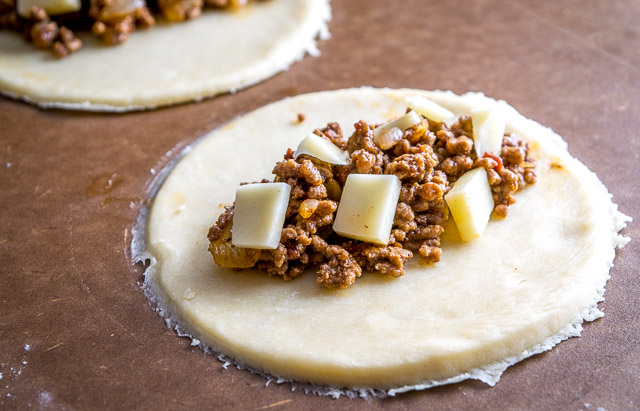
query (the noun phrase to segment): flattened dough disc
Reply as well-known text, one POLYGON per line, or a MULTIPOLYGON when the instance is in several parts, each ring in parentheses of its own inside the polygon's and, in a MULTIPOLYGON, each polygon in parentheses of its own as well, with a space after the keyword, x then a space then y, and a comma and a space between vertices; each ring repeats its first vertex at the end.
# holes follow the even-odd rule
POLYGON ((549 129, 523 117, 504 102, 498 102, 508 114, 507 131, 517 132, 530 143, 538 159, 538 182, 519 192, 506 220, 493 218, 482 237, 463 244, 451 223, 444 232, 441 262, 425 266, 414 256, 402 278, 394 279, 367 272, 346 290, 327 290, 315 284, 315 273, 309 272, 289 283, 248 269, 238 272, 216 266, 207 250, 207 231, 226 205, 232 202, 237 184, 269 177, 274 164, 309 132, 331 121, 339 121, 348 137, 355 121, 383 122, 405 113, 404 96, 423 94, 461 116, 472 108, 494 102, 480 93, 457 96, 452 93, 361 88, 309 94, 287 99, 254 111, 207 135, 179 162, 164 183, 153 203, 147 229, 148 251, 156 260, 146 273, 146 287, 162 314, 207 346, 250 367, 284 378, 337 387, 391 389, 388 393, 474 378, 494 384, 506 367, 580 333, 583 320, 591 321, 603 314, 598 309, 616 249, 628 241, 618 234, 627 221, 595 174, 568 153, 565 142, 549 129), (304 123, 295 123, 297 112, 306 114, 304 123))
POLYGON ((122 111, 149 108, 196 100, 221 93, 236 90, 263 80, 287 68, 307 52, 315 52, 315 37, 326 32, 326 22, 330 17, 329 0, 270 0, 254 2, 236 12, 218 11, 206 11, 200 18, 183 23, 157 25, 147 30, 137 30, 124 44, 116 46, 103 46, 90 35, 80 36, 85 44, 79 52, 58 60, 50 53, 37 50, 16 32, 0 31, 0 90, 3 94, 35 103, 39 106, 102 111, 122 111))

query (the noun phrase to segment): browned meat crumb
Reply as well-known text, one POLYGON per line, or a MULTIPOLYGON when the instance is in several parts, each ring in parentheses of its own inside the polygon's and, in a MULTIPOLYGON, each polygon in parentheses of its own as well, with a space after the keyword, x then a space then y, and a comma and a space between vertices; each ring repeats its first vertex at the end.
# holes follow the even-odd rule
POLYGON ((343 133, 339 124, 335 122, 332 122, 327 124, 326 128, 314 130, 314 133, 317 135, 322 136, 330 140, 334 144, 345 151, 347 144, 343 137, 343 133))
POLYGON ((155 20, 148 7, 144 6, 136 9, 128 13, 115 16, 108 16, 108 9, 114 0, 91 0, 88 15, 93 21, 91 28, 92 33, 103 41, 106 45, 113 45, 120 44, 126 41, 131 33, 138 28, 147 28, 155 25, 155 20))
POLYGON ((394 277, 399 277, 404 275, 404 263, 413 257, 413 253, 399 245, 390 245, 384 246, 367 244, 367 246, 358 250, 354 257, 362 268, 368 271, 377 272, 394 277))
POLYGON ((297 116, 297 121, 300 123, 304 122, 306 118, 305 114, 303 113, 298 113, 297 116))
POLYGON ((210 242, 214 242, 222 238, 226 228, 230 226, 233 216, 234 207, 225 207, 225 211, 220 215, 217 221, 209 230, 208 234, 208 238, 210 242))
POLYGON ((305 199, 299 207, 296 217, 296 227, 300 227, 310 234, 316 234, 319 229, 333 224, 334 216, 338 206, 337 202, 329 200, 305 199))
POLYGON ((528 184, 534 184, 537 178, 535 170, 535 159, 531 156, 529 144, 524 141, 520 136, 515 133, 511 133, 504 136, 501 156, 503 163, 503 167, 498 172, 500 180, 498 183, 492 186, 493 195, 496 206, 494 210, 497 216, 506 217, 508 210, 508 206, 512 204, 516 201, 513 195, 516 191, 523 188, 528 184))
POLYGON ((73 32, 64 26, 60 27, 56 22, 52 21, 44 9, 34 6, 31 8, 31 17, 24 27, 28 39, 33 43, 35 47, 42 49, 51 49, 56 57, 63 57, 74 52, 81 48, 83 42, 74 36, 73 32))
POLYGON ((456 180, 469 170, 480 167, 486 168, 496 207, 494 211, 497 215, 506 216, 509 205, 515 202, 514 192, 536 181, 535 160, 531 155, 528 144, 515 134, 504 135, 501 156, 488 154, 478 159, 473 149, 471 119, 467 116, 463 116, 452 126, 427 120, 403 132, 402 139, 383 151, 375 142, 373 131, 375 126, 362 121, 356 123, 354 133, 345 142, 340 126, 335 122, 313 132, 349 152, 351 163, 345 166, 333 165, 306 155, 294 159, 293 150, 288 149, 283 159, 274 166, 275 181, 288 183, 291 187, 291 194, 279 246, 274 250, 254 250, 244 253, 230 246, 230 229, 233 216, 233 207, 227 207, 209 233, 210 247, 215 259, 217 250, 227 255, 217 257, 227 266, 241 268, 253 260, 254 267, 271 275, 290 280, 301 274, 307 267, 318 266, 317 283, 329 288, 346 288, 360 276, 364 270, 400 278, 404 273, 404 265, 416 252, 425 262, 437 263, 441 256, 440 239, 449 216, 444 197, 456 180), (333 232, 332 226, 343 186, 349 173, 395 174, 402 184, 388 245, 377 245, 342 237, 333 232))
POLYGON ((361 276, 362 270, 360 266, 349 252, 343 248, 337 245, 328 245, 323 239, 318 236, 313 236, 312 243, 313 249, 322 255, 327 260, 320 267, 318 272, 317 283, 323 285, 328 288, 345 288, 352 284, 356 278, 361 276))

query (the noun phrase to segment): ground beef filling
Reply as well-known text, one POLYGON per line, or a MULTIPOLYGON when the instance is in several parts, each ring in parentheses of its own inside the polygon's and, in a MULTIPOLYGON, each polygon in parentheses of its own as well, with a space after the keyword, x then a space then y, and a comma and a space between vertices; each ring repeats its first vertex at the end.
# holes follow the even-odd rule
POLYGON ((235 9, 245 5, 251 0, 146 0, 82 0, 82 7, 80 11, 53 16, 49 16, 46 11, 38 7, 33 7, 29 18, 22 17, 17 12, 16 0, 0 0, 0 30, 5 29, 19 32, 37 48, 52 51, 55 56, 63 57, 82 48, 82 43, 74 34, 72 30, 83 31, 90 31, 105 44, 110 45, 120 44, 126 41, 131 33, 138 29, 144 29, 155 25, 156 19, 153 15, 160 16, 169 22, 178 22, 198 18, 204 8, 225 9, 235 9), (119 4, 115 12, 113 4, 119 4))
POLYGON ((495 204, 494 213, 505 218, 509 206, 515 202, 514 192, 536 181, 535 161, 526 142, 515 133, 504 135, 500 156, 488 154, 479 159, 473 150, 472 127, 469 116, 463 116, 451 126, 425 119, 420 123, 404 131, 402 137, 383 151, 374 140, 374 126, 363 121, 356 123, 353 135, 345 142, 340 125, 332 123, 314 133, 327 139, 349 153, 351 161, 348 165, 334 165, 303 154, 295 159, 291 148, 274 167, 275 182, 285 182, 291 186, 291 193, 280 242, 276 250, 254 250, 235 247, 231 242, 231 229, 233 218, 233 206, 226 208, 208 234, 215 262, 222 266, 237 269, 253 267, 266 272, 269 276, 278 276, 290 281, 312 266, 318 266, 317 283, 329 288, 344 288, 354 283, 364 270, 400 278, 404 273, 404 264, 417 252, 423 260, 429 263, 437 263, 441 258, 440 238, 449 216, 444 197, 458 178, 471 169, 482 167, 486 168, 495 204), (373 244, 338 236, 332 228, 344 184, 349 173, 370 174, 393 174, 399 178, 402 185, 388 245, 373 244))

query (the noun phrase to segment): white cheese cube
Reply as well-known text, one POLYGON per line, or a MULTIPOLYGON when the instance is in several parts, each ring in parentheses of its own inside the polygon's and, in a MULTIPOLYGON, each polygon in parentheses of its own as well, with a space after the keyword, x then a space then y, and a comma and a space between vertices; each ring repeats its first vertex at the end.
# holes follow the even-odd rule
POLYGON ((404 115, 392 121, 385 124, 379 126, 374 129, 374 139, 376 143, 378 143, 378 139, 382 132, 390 129, 395 127, 403 131, 418 124, 422 123, 422 117, 413 110, 404 115))
POLYGON ((21 17, 28 18, 31 16, 31 6, 37 6, 45 10, 51 16, 70 12, 79 11, 81 8, 81 0, 17 0, 17 12, 21 17))
POLYGON ((232 225, 232 244, 238 247, 260 249, 276 249, 279 243, 288 205, 291 187, 285 183, 279 182, 275 183, 259 183, 239 186, 236 191, 235 207, 232 225))
POLYGON ((491 190, 488 181, 486 170, 481 167, 472 170, 466 173, 456 181, 453 187, 444 197, 463 241, 469 241, 481 235, 484 231, 487 225, 494 207, 494 203, 491 190))
POLYGON ((401 181, 394 175, 350 174, 347 179, 345 184, 333 227, 334 231, 342 236, 377 244, 388 244, 401 187, 401 181))
POLYGON ((302 140, 294 154, 294 159, 303 154, 311 156, 332 164, 347 165, 348 153, 342 150, 330 141, 313 133, 311 133, 302 140))
POLYGON ((454 118, 454 113, 434 102, 422 96, 410 96, 405 98, 405 102, 408 108, 414 110, 418 113, 431 120, 437 122, 445 122, 454 118))
POLYGON ((483 157, 484 153, 487 152, 499 155, 501 151, 502 143, 506 125, 506 119, 499 107, 495 106, 493 107, 484 107, 471 109, 471 116, 473 131, 473 135, 475 150, 478 158, 483 157))

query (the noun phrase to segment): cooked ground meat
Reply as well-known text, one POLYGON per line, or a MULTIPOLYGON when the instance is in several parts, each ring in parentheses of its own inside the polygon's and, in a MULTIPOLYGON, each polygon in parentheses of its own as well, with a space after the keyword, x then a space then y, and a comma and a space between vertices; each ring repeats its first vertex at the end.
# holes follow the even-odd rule
POLYGON ((361 276, 362 270, 360 266, 349 252, 341 246, 335 245, 330 245, 320 237, 316 235, 312 240, 313 250, 324 257, 325 261, 320 266, 316 282, 323 285, 328 288, 345 288, 353 283, 357 277, 361 276))
POLYGON ((289 149, 273 169, 276 182, 285 182, 291 186, 291 192, 279 246, 274 250, 244 250, 231 245, 231 228, 234 207, 227 207, 216 223, 209 231, 210 250, 219 265, 238 269, 252 266, 271 275, 290 280, 301 274, 307 267, 318 266, 317 283, 329 288, 345 288, 355 282, 363 270, 398 277, 404 275, 404 264, 417 252, 424 261, 431 263, 439 262, 441 256, 440 239, 449 216, 444 197, 458 178, 471 169, 482 167, 486 169, 495 204, 494 213, 506 217, 508 206, 515 202, 514 192, 536 181, 535 160, 531 155, 528 144, 513 132, 504 136, 502 150, 498 155, 488 153, 478 159, 473 149, 472 124, 469 116, 463 116, 451 126, 425 119, 420 123, 402 132, 402 138, 384 150, 376 144, 374 136, 375 125, 362 121, 356 123, 354 132, 346 142, 338 123, 330 123, 324 128, 313 131, 349 153, 351 161, 348 165, 334 165, 304 154, 294 159, 293 150, 289 149), (401 182, 401 189, 388 245, 378 245, 342 237, 334 232, 332 227, 344 184, 349 173, 372 174, 394 174, 401 182))
POLYGON ((394 245, 381 246, 379 245, 367 244, 366 247, 361 248, 355 254, 355 258, 362 268, 369 271, 377 272, 394 277, 399 277, 404 275, 404 263, 413 256, 412 252, 403 248, 400 244, 394 245))
MULTIPOLYGON (((126 41, 131 33, 138 29, 148 28, 156 24, 152 10, 170 22, 178 22, 196 18, 201 15, 203 8, 238 8, 247 4, 249 0, 147 0, 146 5, 131 11, 114 13, 108 11, 114 0, 84 0, 80 11, 50 16, 41 8, 34 6, 28 19, 17 14, 16 0, 0 0, 0 30, 5 29, 19 32, 37 48, 50 50, 58 57, 63 57, 82 48, 82 43, 74 34, 72 30, 90 31, 108 45, 120 44, 126 41)), ((124 0, 125 5, 129 1, 133 4, 132 0, 124 0)))
POLYGON ((457 122, 448 127, 443 123, 430 123, 430 130, 436 134, 437 140, 434 146, 434 151, 438 157, 440 163, 436 168, 444 171, 450 184, 452 184, 467 171, 474 168, 483 167, 487 170, 488 179, 492 190, 495 206, 494 210, 495 214, 501 217, 507 217, 508 207, 516 201, 512 194, 519 189, 523 188, 528 184, 532 184, 536 182, 535 160, 530 154, 530 147, 517 133, 509 133, 504 136, 500 157, 486 153, 483 158, 477 158, 475 153, 472 149, 474 143, 471 138, 473 134, 472 123, 469 116, 462 116, 457 122))
MULTIPOLYGON (((35 47, 42 49, 50 49, 58 57, 63 57, 80 49, 83 42, 74 36, 73 32, 64 26, 60 26, 57 22, 51 20, 47 13, 43 9, 34 6, 31 10, 31 16, 26 23, 16 13, 5 9, 7 12, 2 16, 15 16, 4 27, 22 30, 26 38, 32 42, 35 47)), ((3 19, 0 17, 0 29, 3 29, 3 19)))
POLYGON ((109 16, 107 11, 114 0, 91 0, 88 15, 93 21, 91 28, 91 32, 106 44, 111 45, 121 44, 127 40, 130 34, 138 28, 147 28, 155 25, 155 19, 148 7, 144 6, 125 14, 121 14, 115 17, 109 16))

